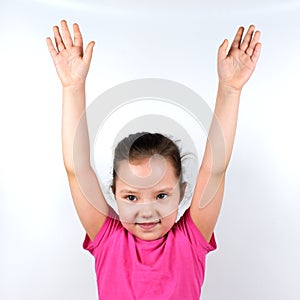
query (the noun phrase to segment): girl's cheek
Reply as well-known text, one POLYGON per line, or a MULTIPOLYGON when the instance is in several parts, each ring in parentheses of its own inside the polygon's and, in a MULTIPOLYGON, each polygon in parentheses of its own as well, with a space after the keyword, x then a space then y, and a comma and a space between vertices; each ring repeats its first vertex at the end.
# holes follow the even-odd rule
POLYGON ((138 207, 135 202, 131 203, 123 200, 117 200, 117 205, 118 205, 120 221, 124 222, 133 223, 135 222, 135 219, 138 212, 138 207))
POLYGON ((156 206, 156 210, 159 211, 160 216, 163 218, 167 217, 175 213, 175 212, 177 213, 179 202, 179 200, 174 197, 170 197, 169 199, 160 201, 157 201, 156 206))

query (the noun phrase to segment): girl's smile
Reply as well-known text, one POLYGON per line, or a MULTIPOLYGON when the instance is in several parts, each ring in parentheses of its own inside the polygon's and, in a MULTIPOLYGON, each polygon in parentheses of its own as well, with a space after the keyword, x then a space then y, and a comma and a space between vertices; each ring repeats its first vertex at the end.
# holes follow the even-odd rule
POLYGON ((152 229, 161 222, 159 221, 157 222, 141 223, 136 223, 136 225, 142 228, 142 229, 147 231, 152 229))

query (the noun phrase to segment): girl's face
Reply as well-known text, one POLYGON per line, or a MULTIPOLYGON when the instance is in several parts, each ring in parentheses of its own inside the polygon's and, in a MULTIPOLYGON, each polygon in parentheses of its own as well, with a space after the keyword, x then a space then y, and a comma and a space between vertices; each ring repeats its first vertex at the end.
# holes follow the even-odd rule
POLYGON ((125 160, 120 163, 117 171, 115 195, 118 206, 120 220, 125 228, 134 235, 143 240, 154 240, 163 237, 172 227, 176 221, 178 210, 178 206, 184 192, 180 188, 179 178, 175 174, 175 169, 169 161, 160 156, 153 156, 149 158, 142 159, 129 163, 125 160))

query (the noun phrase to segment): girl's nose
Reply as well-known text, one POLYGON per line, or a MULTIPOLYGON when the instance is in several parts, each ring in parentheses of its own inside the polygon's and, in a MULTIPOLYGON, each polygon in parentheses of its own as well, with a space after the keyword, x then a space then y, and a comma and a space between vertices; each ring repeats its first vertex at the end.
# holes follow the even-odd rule
POLYGON ((151 203, 145 203, 141 204, 140 211, 140 217, 144 219, 150 219, 154 217, 155 213, 154 203, 153 202, 151 203))

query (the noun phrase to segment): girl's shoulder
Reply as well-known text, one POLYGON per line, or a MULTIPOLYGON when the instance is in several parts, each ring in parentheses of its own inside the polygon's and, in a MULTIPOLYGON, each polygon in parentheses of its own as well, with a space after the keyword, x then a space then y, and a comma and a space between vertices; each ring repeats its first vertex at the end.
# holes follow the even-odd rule
POLYGON ((93 254, 94 250, 98 247, 101 242, 107 240, 110 236, 116 232, 124 229, 119 219, 119 217, 111 207, 109 213, 106 218, 104 223, 97 234, 94 240, 91 240, 87 234, 85 237, 85 239, 83 243, 83 247, 86 251, 87 250, 93 254))
POLYGON ((176 235, 178 231, 179 232, 194 246, 198 248, 204 249, 208 252, 214 250, 218 247, 217 246, 214 234, 212 236, 209 242, 207 242, 202 234, 198 229, 194 223, 190 215, 190 208, 188 208, 181 217, 175 224, 172 229, 172 230, 176 235))

